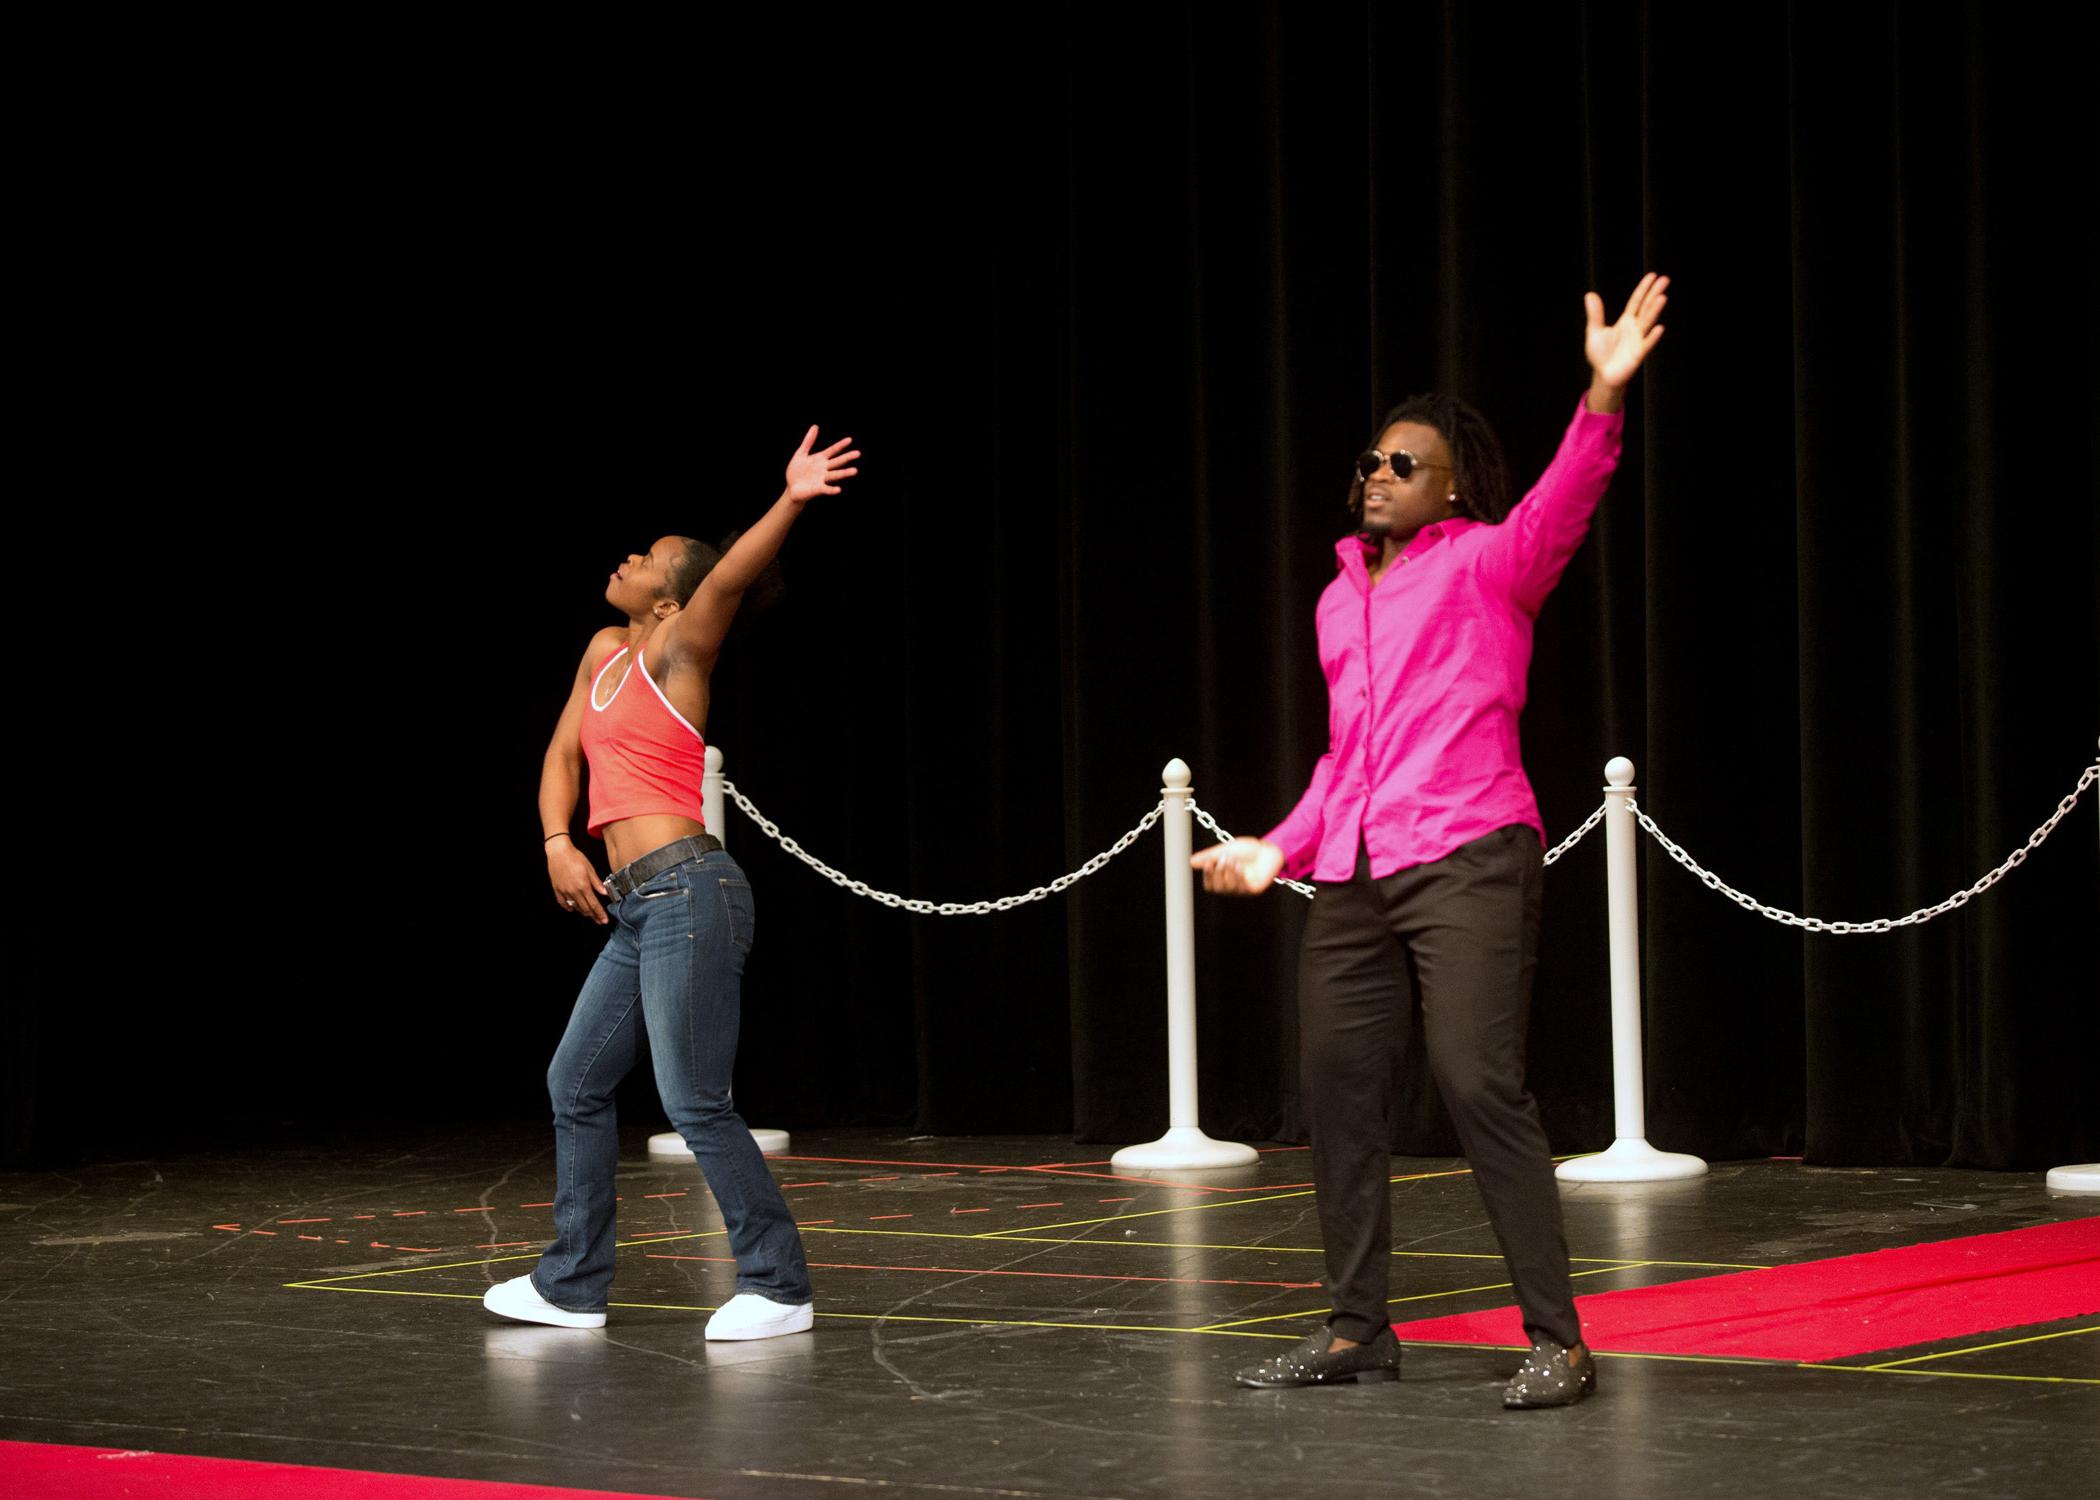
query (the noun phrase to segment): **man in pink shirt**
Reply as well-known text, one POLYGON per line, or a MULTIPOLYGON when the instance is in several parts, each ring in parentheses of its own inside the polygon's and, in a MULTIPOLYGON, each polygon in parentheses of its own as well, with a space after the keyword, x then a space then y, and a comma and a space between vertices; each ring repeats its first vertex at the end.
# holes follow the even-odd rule
POLYGON ((1388 413, 1349 493, 1361 530, 1337 543, 1338 573, 1316 606, 1318 649, 1329 692, 1330 743, 1297 807, 1263 839, 1241 838, 1194 856, 1210 891, 1257 895, 1281 873, 1317 883, 1300 959, 1301 1075, 1333 1313, 1302 1345, 1238 1373, 1240 1384, 1266 1388, 1397 1377, 1401 1355, 1387 1318, 1391 1225, 1389 1162, 1392 1067, 1419 1000, 1432 1073, 1454 1121, 1508 1267, 1533 1348, 1503 1394, 1508 1407, 1566 1406, 1595 1391, 1595 1370, 1574 1309, 1557 1186, 1535 1103, 1523 1084, 1525 1038, 1539 918, 1544 834, 1517 742, 1536 615, 1580 543, 1618 461, 1625 386, 1659 339, 1668 279, 1648 274, 1615 325, 1605 325, 1601 298, 1587 293, 1585 350, 1594 377, 1548 470, 1515 508, 1496 436, 1473 408, 1448 396, 1417 397, 1388 413))

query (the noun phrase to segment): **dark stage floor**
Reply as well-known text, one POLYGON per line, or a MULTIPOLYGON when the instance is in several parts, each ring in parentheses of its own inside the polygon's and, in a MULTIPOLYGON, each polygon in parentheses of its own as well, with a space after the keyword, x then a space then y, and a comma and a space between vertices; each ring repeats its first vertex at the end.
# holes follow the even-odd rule
MULTIPOLYGON (((698 1170, 636 1156, 626 1168, 619 1281, 609 1328, 583 1333, 498 1323, 476 1305, 488 1282, 522 1272, 546 1232, 552 1166, 545 1132, 509 1127, 472 1136, 106 1164, 65 1174, 0 1174, 1 1439, 694 1496, 988 1495, 1109 1496, 1457 1493, 1480 1495, 2090 1496, 2100 1476, 2100 1315, 2062 1315, 2100 1275, 2077 1248, 2032 1259, 2033 1296, 2006 1299, 1989 1247, 2075 1239, 2100 1215, 2100 1200, 2048 1196, 2039 1175, 1809 1169, 1787 1161, 1724 1165, 1696 1184, 1565 1191, 1578 1284, 1587 1296, 1984 1235, 1946 1277, 1907 1271, 1904 1289, 1863 1295, 1849 1260, 1799 1294, 1763 1338, 1856 1346, 1831 1357, 1602 1353, 1600 1398, 1570 1411, 1504 1413, 1497 1395, 1517 1356, 1496 1348, 1410 1342, 1401 1383, 1275 1393, 1235 1389, 1229 1373, 1305 1330, 1324 1307, 1305 1152, 1277 1148, 1247 1171, 1179 1182, 1111 1175, 1105 1151, 1044 1139, 914 1139, 871 1133, 800 1137, 775 1167, 804 1226, 819 1296, 815 1333, 748 1345, 705 1345, 700 1328, 733 1279, 698 1170)), ((1396 1324, 1498 1307, 1508 1299, 1491 1235, 1462 1162, 1394 1160, 1396 1324)), ((1662 1308, 1675 1347, 1732 1348, 1729 1330, 1662 1308)))

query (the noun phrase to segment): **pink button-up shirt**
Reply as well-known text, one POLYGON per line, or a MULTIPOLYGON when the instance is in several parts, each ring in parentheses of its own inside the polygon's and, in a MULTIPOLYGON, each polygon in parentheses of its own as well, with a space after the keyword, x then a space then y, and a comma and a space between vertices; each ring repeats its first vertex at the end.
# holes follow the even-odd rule
POLYGON ((1353 534, 1336 543, 1339 574, 1322 593, 1316 612, 1318 650, 1329 691, 1330 746, 1293 811, 1265 837, 1283 848, 1286 876, 1338 883, 1353 878, 1359 846, 1367 851, 1374 876, 1433 861, 1498 828, 1521 822, 1543 833, 1535 797, 1521 764, 1517 721, 1526 698, 1534 619, 1580 543, 1618 462, 1623 416, 1589 413, 1585 401, 1579 407, 1550 466, 1500 526, 1458 518, 1424 527, 1373 587, 1362 542, 1353 534))

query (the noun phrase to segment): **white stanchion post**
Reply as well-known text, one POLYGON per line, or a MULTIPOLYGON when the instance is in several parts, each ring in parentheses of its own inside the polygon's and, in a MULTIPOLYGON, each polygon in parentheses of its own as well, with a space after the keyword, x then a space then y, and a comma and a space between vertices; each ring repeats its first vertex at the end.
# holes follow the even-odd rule
MULTIPOLYGON (((702 786, 703 825, 707 833, 727 845, 723 787, 724 754, 718 746, 710 744, 705 747, 702 786)), ((653 1157, 689 1158, 692 1152, 678 1133, 671 1131, 653 1134, 648 1141, 648 1154, 653 1157)), ((748 1127, 763 1155, 785 1154, 791 1143, 789 1132, 770 1128, 748 1127)))
POLYGON ((726 828, 723 798, 723 753, 717 745, 707 745, 704 752, 704 769, 702 781, 702 801, 703 823, 707 833, 726 844, 726 828))
POLYGON ((1160 824, 1164 846, 1170 1115, 1168 1132, 1153 1142, 1126 1147, 1114 1153, 1110 1162, 1118 1168, 1151 1170, 1238 1167, 1256 1163, 1259 1154, 1248 1145, 1212 1140, 1199 1127, 1195 996, 1193 831, 1191 770, 1177 757, 1164 767, 1160 824))
POLYGON ((1617 756, 1606 765, 1604 832, 1607 846, 1608 920, 1615 1106, 1615 1141, 1605 1152, 1564 1162, 1556 1169, 1560 1180, 1576 1182, 1635 1182, 1680 1180, 1705 1175, 1708 1165, 1697 1156, 1658 1151, 1646 1142, 1640 996, 1636 860, 1637 821, 1631 807, 1635 769, 1629 759, 1617 756))
POLYGON ((2080 1194, 2100 1194, 2100 1163, 2063 1166, 2049 1170, 2045 1180, 2047 1189, 2052 1192, 2080 1194))

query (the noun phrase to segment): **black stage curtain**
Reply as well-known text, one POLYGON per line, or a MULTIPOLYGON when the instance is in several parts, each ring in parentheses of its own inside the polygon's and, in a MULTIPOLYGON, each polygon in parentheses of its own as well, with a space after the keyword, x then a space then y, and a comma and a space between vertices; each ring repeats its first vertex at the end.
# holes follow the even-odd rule
MULTIPOLYGON (((1607 757, 1637 761, 1641 801, 1694 856, 1773 905, 1846 919, 1905 913, 1964 886, 2020 844, 2094 758, 2100 691, 2096 540, 2093 23, 2083 12, 1983 6, 1498 6, 1065 8, 711 23, 704 35, 525 42, 498 67, 470 45, 338 83, 197 95, 181 129, 104 140, 112 235, 80 238, 82 345, 54 365, 117 413, 88 450, 178 504, 101 553, 114 593, 153 592, 104 658, 123 667, 113 749, 67 768, 70 848, 162 849, 146 904, 66 930, 93 989, 22 1026, 8 1144, 48 1156, 199 1134, 537 1115, 541 1071, 596 938, 553 912, 534 850, 537 760, 616 560, 665 531, 715 535, 758 514, 805 422, 860 441, 866 472, 793 537, 782 604, 732 634, 708 727, 739 786, 806 847, 874 886, 942 900, 1015 893, 1079 865, 1150 809, 1170 756, 1228 828, 1259 833, 1292 805, 1326 740, 1311 607, 1330 574, 1348 466, 1387 403, 1434 386, 1485 409, 1528 484, 1581 392, 1580 294, 1618 304, 1648 266, 1675 278, 1667 339, 1633 391, 1623 466, 1590 538, 1541 618, 1523 737, 1551 836, 1595 807, 1607 757)), ((2094 797, 2001 886, 1915 932, 1805 937, 1738 909, 1642 844, 1650 1138, 1710 1156, 2023 1167, 2100 1156, 2094 797)), ((825 885, 735 817, 730 839, 760 893, 738 1096, 755 1122, 1146 1139, 1165 1126, 1160 848, 1154 836, 1065 895, 997 917, 912 918, 825 885)), ((1298 1134, 1293 975, 1302 904, 1199 902, 1203 1123, 1227 1138, 1298 1134)), ((1611 1132, 1601 839, 1550 872, 1532 1071, 1557 1151, 1601 1148, 1611 1132)), ((1452 1149, 1417 1061, 1394 1123, 1398 1150, 1452 1149)))

